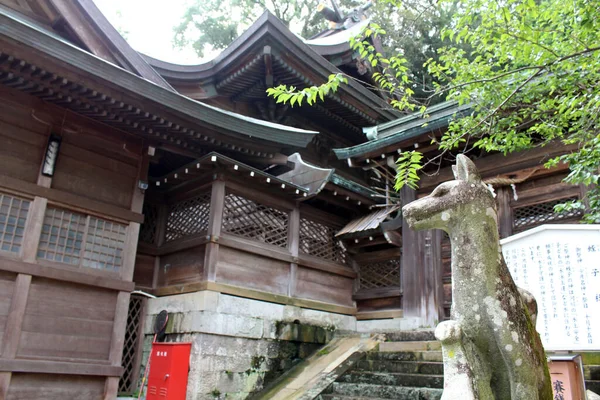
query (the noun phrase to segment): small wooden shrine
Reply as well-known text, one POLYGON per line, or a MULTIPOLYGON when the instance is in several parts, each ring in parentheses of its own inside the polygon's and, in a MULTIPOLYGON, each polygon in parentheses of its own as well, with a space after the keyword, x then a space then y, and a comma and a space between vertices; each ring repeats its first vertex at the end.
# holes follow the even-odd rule
MULTIPOLYGON (((41 398, 111 399, 136 390, 140 368, 147 300, 133 291, 143 291, 163 299, 204 291, 303 309, 333 319, 366 320, 416 317, 424 327, 444 317, 450 305, 448 241, 438 232, 413 233, 402 223, 400 205, 426 193, 451 175, 445 163, 437 175, 425 177, 419 191, 392 192, 394 156, 402 150, 416 148, 433 155, 430 136, 442 134, 450 119, 470 111, 448 102, 431 111, 426 129, 418 116, 402 117, 389 109, 385 100, 354 80, 315 106, 287 107, 267 97, 264 89, 283 83, 298 87, 323 83, 331 73, 343 72, 367 80, 369 68, 348 46, 347 38, 366 21, 361 15, 345 29, 339 26, 309 41, 293 34, 268 11, 216 59, 198 66, 181 66, 153 59, 133 50, 89 0, 0 0, 0 127, 1 145, 0 195, 0 399, 41 398)), ((500 228, 503 236, 548 221, 569 221, 581 217, 577 213, 557 215, 550 212, 557 202, 582 196, 585 189, 561 184, 567 166, 541 169, 543 160, 570 149, 556 145, 508 157, 481 154, 475 162, 485 179, 509 179, 514 186, 496 185, 501 214, 500 228)))

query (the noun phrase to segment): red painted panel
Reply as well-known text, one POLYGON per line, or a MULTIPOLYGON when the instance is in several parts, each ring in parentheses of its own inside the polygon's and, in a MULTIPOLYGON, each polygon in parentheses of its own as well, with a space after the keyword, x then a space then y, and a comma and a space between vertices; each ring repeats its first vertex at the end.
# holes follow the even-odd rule
POLYGON ((189 361, 192 343, 154 343, 150 360, 150 369, 147 392, 147 400, 185 400, 186 396, 187 384, 189 368, 189 361))

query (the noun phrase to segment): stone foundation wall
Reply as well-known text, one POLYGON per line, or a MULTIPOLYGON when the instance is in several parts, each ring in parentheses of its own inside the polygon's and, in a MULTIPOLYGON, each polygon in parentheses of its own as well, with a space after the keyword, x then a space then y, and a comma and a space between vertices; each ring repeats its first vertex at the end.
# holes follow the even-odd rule
POLYGON ((152 329, 155 316, 163 309, 169 311, 169 320, 165 342, 192 342, 187 400, 245 399, 251 394, 261 390, 264 386, 287 370, 300 360, 310 355, 333 337, 334 332, 356 332, 356 321, 354 317, 253 300, 207 291, 163 297, 149 300, 145 324, 145 335, 144 351, 141 372, 145 368, 153 336, 152 329))

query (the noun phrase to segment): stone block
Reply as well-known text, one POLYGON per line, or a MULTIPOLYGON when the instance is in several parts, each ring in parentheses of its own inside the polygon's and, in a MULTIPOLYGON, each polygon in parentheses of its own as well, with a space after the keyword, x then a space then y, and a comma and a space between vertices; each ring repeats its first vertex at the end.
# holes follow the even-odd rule
POLYGON ((219 293, 207 290, 196 292, 160 297, 153 299, 148 299, 146 315, 157 315, 161 310, 165 310, 170 313, 181 313, 206 310, 216 311, 219 300, 219 293))
POLYGON ((221 335, 250 338, 261 338, 263 331, 263 323, 260 319, 241 316, 222 314, 206 311, 198 311, 200 312, 175 313, 171 315, 167 327, 167 334, 176 333, 209 333, 221 335))
POLYGON ((256 300, 232 296, 220 293, 217 310, 219 313, 237 315, 249 316, 255 318, 261 318, 273 320, 282 320, 284 313, 284 306, 279 304, 256 300))

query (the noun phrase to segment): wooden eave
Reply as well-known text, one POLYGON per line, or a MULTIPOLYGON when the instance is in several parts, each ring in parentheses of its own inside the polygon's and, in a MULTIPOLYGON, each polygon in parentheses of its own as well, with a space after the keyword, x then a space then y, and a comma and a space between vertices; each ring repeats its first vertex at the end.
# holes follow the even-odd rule
MULTIPOLYGON (((283 59, 294 60, 288 64, 298 64, 302 75, 312 75, 314 83, 318 84, 327 81, 329 74, 342 72, 290 31, 279 19, 266 10, 257 21, 216 58, 203 64, 191 66, 173 64, 144 56, 146 60, 153 67, 166 79, 173 84, 187 82, 198 84, 211 83, 215 84, 236 71, 241 59, 245 58, 250 54, 260 54, 264 46, 271 46, 275 54, 283 59)), ((337 96, 345 103, 354 107, 364 107, 372 113, 371 118, 377 121, 389 121, 399 117, 398 113, 390 109, 386 102, 356 82, 350 81, 348 85, 344 85, 339 88, 337 96)))
POLYGON ((155 140, 174 144, 192 152, 201 151, 206 145, 263 157, 271 157, 282 149, 304 148, 318 132, 298 129, 253 119, 203 104, 178 94, 105 61, 0 10, 0 43, 2 47, 0 78, 3 84, 64 107, 117 128, 155 140))
POLYGON ((153 188, 162 192, 167 192, 178 189, 184 186, 190 187, 195 186, 195 182, 201 181, 208 175, 215 179, 221 176, 240 178, 250 187, 257 188, 264 190, 277 192, 282 196, 290 197, 295 200, 299 200, 307 197, 308 189, 297 185, 264 172, 260 170, 215 152, 212 152, 166 175, 154 178, 150 178, 150 183, 153 188))
POLYGON ((424 140, 429 140, 427 135, 434 131, 447 128, 452 120, 469 114, 473 111, 469 105, 460 106, 456 105, 455 106, 444 108, 439 112, 432 113, 428 118, 421 118, 420 113, 415 113, 401 119, 377 126, 379 133, 377 138, 351 147, 338 149, 333 150, 338 159, 349 159, 354 166, 362 165, 372 159, 383 157, 405 147, 424 140))

